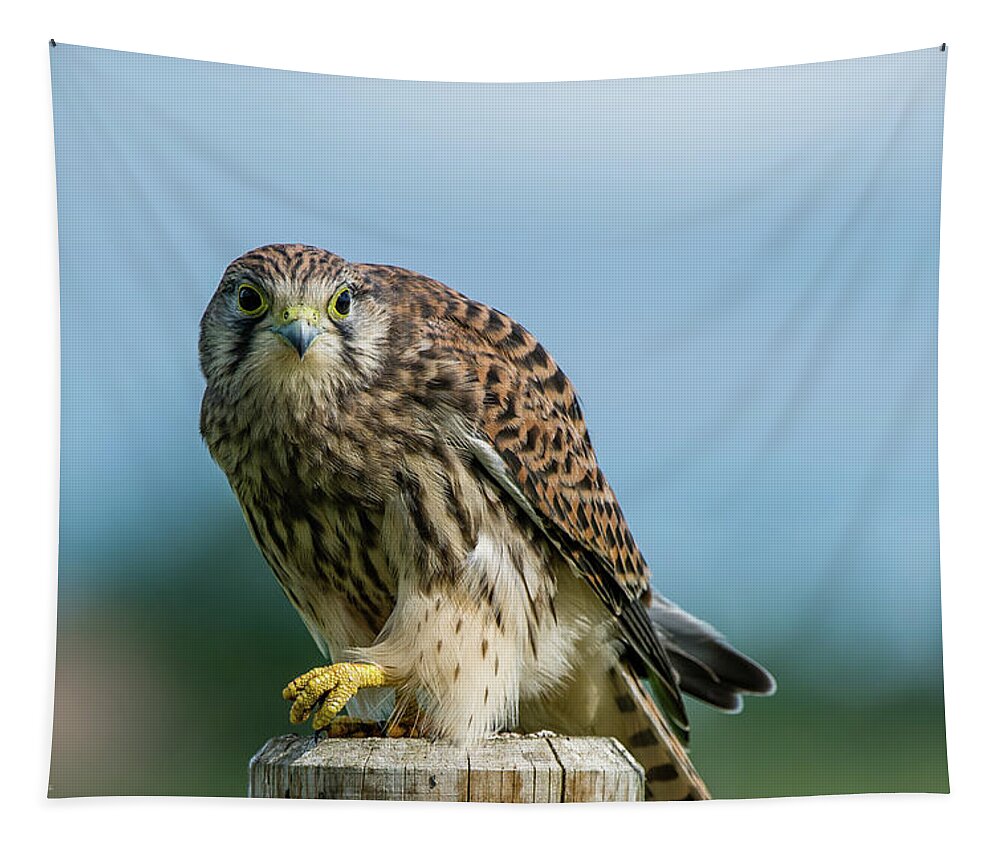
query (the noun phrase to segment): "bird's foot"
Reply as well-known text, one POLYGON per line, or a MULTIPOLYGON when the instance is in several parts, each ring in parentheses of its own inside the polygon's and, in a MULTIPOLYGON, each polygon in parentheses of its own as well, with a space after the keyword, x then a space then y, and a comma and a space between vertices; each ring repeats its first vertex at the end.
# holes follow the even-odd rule
POLYGON ((317 731, 320 736, 324 730, 328 738, 361 738, 380 737, 384 734, 385 724, 381 722, 345 716, 340 716, 333 719, 322 731, 317 731))
POLYGON ((391 719, 387 724, 383 725, 383 735, 389 738, 419 738, 425 735, 426 730, 418 715, 414 714, 406 714, 401 717, 391 719))
POLYGON ((286 686, 282 693, 282 697, 293 702, 289 715, 291 723, 300 723, 306 720, 315 708, 312 725, 315 730, 321 730, 331 725, 337 714, 361 688, 379 687, 386 684, 385 671, 375 664, 346 662, 315 668, 296 678, 286 686))
POLYGON ((389 721, 375 721, 344 716, 340 716, 333 719, 323 730, 317 731, 317 735, 321 735, 324 730, 329 738, 410 738, 419 737, 420 731, 416 720, 405 719, 389 721))

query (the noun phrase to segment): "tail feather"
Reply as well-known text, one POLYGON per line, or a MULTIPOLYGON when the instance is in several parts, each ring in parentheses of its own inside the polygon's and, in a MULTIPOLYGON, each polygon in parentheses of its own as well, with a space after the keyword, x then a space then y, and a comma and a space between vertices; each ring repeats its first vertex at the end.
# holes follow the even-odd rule
POLYGON ((613 715, 605 714, 605 735, 612 735, 620 740, 643 766, 646 777, 646 800, 705 800, 711 797, 706 785, 695 769, 677 735, 673 732, 653 698, 648 692, 630 664, 623 661, 608 671, 616 710, 613 715))
POLYGON ((775 690, 775 681, 765 669, 730 646, 712 626, 690 615, 658 594, 653 594, 648 613, 656 639, 660 642, 676 675, 667 693, 659 677, 650 674, 644 659, 629 646, 597 644, 586 648, 591 651, 578 659, 574 674, 557 690, 520 703, 521 730, 550 730, 567 735, 615 736, 646 770, 646 800, 706 800, 712 796, 686 753, 685 728, 678 729, 673 716, 663 708, 676 699, 676 687, 723 710, 739 711, 743 694, 769 694, 775 690))
POLYGON ((657 636, 667 651, 670 660, 679 677, 681 690, 724 711, 737 712, 742 708, 742 694, 765 695, 773 693, 776 687, 775 681, 769 672, 734 648, 709 624, 691 615, 660 595, 654 593, 649 612, 657 636))
POLYGON ((601 652, 581 660, 575 675, 557 691, 532 700, 522 701, 520 708, 520 731, 548 730, 564 735, 613 737, 626 747, 643 767, 646 775, 646 800, 697 800, 710 798, 709 792, 686 754, 684 745, 631 663, 625 658, 619 659, 612 653, 601 652))

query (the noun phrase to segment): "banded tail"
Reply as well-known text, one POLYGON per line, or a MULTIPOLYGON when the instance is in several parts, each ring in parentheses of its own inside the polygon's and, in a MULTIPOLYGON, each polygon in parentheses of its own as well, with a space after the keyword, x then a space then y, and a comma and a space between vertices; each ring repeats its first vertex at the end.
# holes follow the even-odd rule
POLYGON ((629 663, 623 661, 609 671, 611 685, 610 694, 614 701, 615 712, 603 714, 609 727, 601 732, 619 739, 643 767, 646 778, 645 800, 706 800, 711 798, 708 788, 694 767, 678 737, 668 726, 661 711, 629 663))
MULTIPOLYGON (((603 721, 601 734, 616 736, 646 769, 646 800, 702 800, 710 798, 710 793, 688 757, 684 745, 671 727, 656 698, 658 684, 653 680, 646 685, 627 655, 610 672, 609 697, 614 706, 605 706, 600 715, 603 721)), ((773 693, 777 685, 769 672, 728 644, 712 626, 692 616, 662 596, 654 593, 649 612, 655 632, 677 673, 681 690, 725 712, 740 712, 743 694, 766 695, 773 693)))

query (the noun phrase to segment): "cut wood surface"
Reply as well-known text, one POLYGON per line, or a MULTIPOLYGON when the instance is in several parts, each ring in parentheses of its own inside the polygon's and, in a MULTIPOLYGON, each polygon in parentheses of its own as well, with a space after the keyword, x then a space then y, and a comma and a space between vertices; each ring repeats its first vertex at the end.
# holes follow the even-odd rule
POLYGON ((249 797, 546 803, 643 800, 644 771, 617 739, 503 735, 467 748, 421 739, 397 738, 360 738, 326 739, 285 735, 270 739, 249 762, 249 797))

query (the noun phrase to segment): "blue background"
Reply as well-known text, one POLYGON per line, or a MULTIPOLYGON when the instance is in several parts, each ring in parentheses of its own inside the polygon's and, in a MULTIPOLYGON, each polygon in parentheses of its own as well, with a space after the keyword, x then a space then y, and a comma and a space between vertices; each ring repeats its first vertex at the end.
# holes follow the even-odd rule
POLYGON ((317 652, 250 542, 235 500, 199 439, 198 321, 227 262, 258 243, 311 242, 356 261, 403 264, 512 314, 539 337, 576 384, 597 450, 661 591, 718 627, 777 674, 780 692, 731 718, 694 705, 693 757, 718 796, 946 789, 939 597, 936 441, 936 335, 940 165, 946 55, 937 48, 841 62, 667 78, 535 84, 424 83, 325 76, 172 59, 61 45, 52 50, 61 267, 62 405, 59 628, 52 794, 243 794, 246 757, 288 723, 279 688, 317 660, 317 652))

